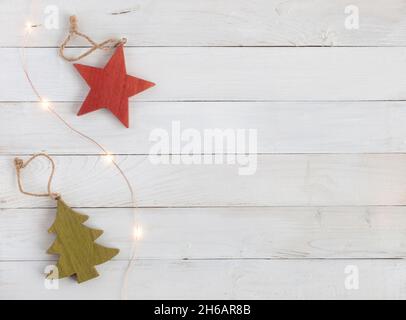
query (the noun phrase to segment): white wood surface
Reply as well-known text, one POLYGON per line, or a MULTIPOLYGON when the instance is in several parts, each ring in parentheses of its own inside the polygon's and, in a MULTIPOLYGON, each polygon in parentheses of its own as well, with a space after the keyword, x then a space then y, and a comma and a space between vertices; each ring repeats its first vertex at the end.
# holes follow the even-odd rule
MULTIPOLYGON (((251 260, 202 260, 192 261, 170 260, 138 260, 130 277, 128 299, 164 299, 169 296, 174 299, 386 299, 391 298, 400 299, 405 297, 406 265, 404 260, 251 260), (346 266, 356 266, 360 274, 359 290, 345 290, 346 266)), ((73 280, 69 279, 60 282, 59 290, 50 290, 45 288, 43 274, 46 266, 53 262, 36 261, 22 262, 0 262, 0 298, 73 299, 115 299, 120 296, 120 287, 127 261, 116 261, 97 267, 102 276, 95 281, 91 281, 78 286, 73 280)))
MULTIPOLYGON (((249 208, 143 208, 136 211, 137 219, 142 226, 144 237, 137 246, 137 257, 145 259, 311 259, 321 259, 372 258, 376 259, 401 258, 406 257, 406 243, 404 226, 406 222, 406 207, 299 207, 249 208)), ((3 209, 0 213, 3 222, 0 226, 0 261, 52 260, 56 257, 46 254, 43 248, 49 247, 55 236, 46 232, 55 217, 55 209, 3 209)), ((120 248, 121 252, 116 258, 121 261, 130 257, 133 215, 130 209, 110 209, 78 208, 77 210, 91 216, 86 225, 97 227, 106 231, 96 242, 120 248)))
MULTIPOLYGON (((84 1, 78 0, 36 0, 30 16, 30 0, 2 0, 0 4, 3 19, 2 23, 7 32, 0 39, 0 46, 20 46, 27 16, 33 24, 39 24, 30 44, 34 46, 57 46, 65 35, 68 16, 75 13, 78 17, 80 30, 90 35, 96 40, 101 41, 109 37, 127 36, 130 46, 310 46, 404 46, 406 42, 406 23, 404 19, 406 12, 403 0, 336 0, 332 1, 318 0, 300 0, 292 1, 270 0, 208 0, 199 2, 187 0, 117 0, 111 1, 89 0, 84 1), (344 26, 344 21, 349 16, 345 12, 345 6, 356 5, 360 11, 360 28, 356 30, 347 30, 344 26), (44 11, 47 5, 57 6, 61 15, 59 29, 47 29, 43 19, 50 15, 44 11)), ((79 41, 74 44, 85 44, 79 41)))
MULTIPOLYGON (((208 0, 201 2, 186 0, 33 0, 1 0, 0 5, 0 157, 0 299, 119 299, 121 283, 130 254, 133 214, 128 191, 117 171, 98 156, 99 151, 76 135, 39 106, 22 72, 20 54, 26 20, 36 25, 27 45, 26 58, 32 79, 42 95, 53 102, 53 107, 77 128, 95 138, 114 154, 134 186, 138 208, 136 212, 145 233, 137 249, 137 262, 130 276, 129 299, 406 299, 406 82, 406 8, 404 0, 331 0, 252 0, 208 0), (98 242, 121 248, 121 254, 113 261, 97 267, 102 277, 79 286, 69 279, 61 280, 59 291, 44 288, 44 268, 56 258, 44 253, 54 238, 46 232, 54 217, 54 204, 50 199, 31 198, 18 193, 13 165, 14 156, 26 157, 41 150, 54 155, 57 165, 54 189, 62 193, 67 203, 90 216, 88 224, 106 230, 98 242), (68 16, 77 13, 80 29, 99 42, 110 37, 127 37, 126 60, 128 73, 156 82, 157 86, 131 99, 132 129, 125 129, 105 110, 79 118, 75 115, 88 89, 73 67, 59 58, 56 49, 66 35, 68 16), (254 129, 258 130, 257 171, 253 176, 238 176, 239 165, 152 165, 148 158, 151 146, 150 133, 157 128, 170 129, 173 121, 179 121, 183 129, 254 129), (351 4, 360 8, 360 30, 348 30, 344 27, 345 7, 351 4), (345 268, 352 265, 359 268, 360 286, 358 290, 345 289, 345 268), (45 27, 46 8, 50 5, 59 10, 60 28, 50 30, 45 27)), ((25 186, 31 191, 45 185, 49 165, 39 160, 24 175, 25 186)), ((102 66, 108 60, 109 54, 98 52, 80 63, 102 66)), ((87 44, 76 40, 68 53, 82 52, 87 44)), ((213 151, 220 155, 226 152, 218 148, 213 151)))
MULTIPOLYGON (((131 74, 155 82, 156 86, 136 96, 133 100, 166 101, 190 100, 195 101, 232 100, 281 100, 285 101, 308 100, 406 100, 406 48, 287 48, 283 47, 273 48, 246 47, 242 48, 157 48, 127 48, 125 53, 127 68, 131 74)), ((55 48, 35 48, 26 50, 27 63, 33 80, 41 94, 51 101, 82 101, 90 90, 73 66, 60 58, 55 48)), ((7 84, 0 92, 0 101, 37 101, 22 72, 19 57, 19 49, 5 48, 0 51, 0 82, 7 84)), ((110 54, 105 53, 93 55, 83 60, 83 63, 103 67, 110 54)), ((84 49, 73 49, 77 53, 84 49)))
MULTIPOLYGON (((150 137, 152 131, 159 127, 171 133, 173 122, 178 121, 182 130, 192 128, 201 132, 205 129, 252 128, 258 130, 257 152, 262 153, 395 153, 406 152, 406 102, 400 102, 172 102, 168 103, 156 102, 133 102, 130 109, 133 126, 127 130, 105 110, 82 117, 75 116, 81 103, 57 103, 54 108, 73 125, 102 143, 107 149, 119 154, 148 154, 154 144, 150 137)), ((42 150, 58 154, 99 154, 98 150, 65 127, 51 114, 45 111, 36 103, 0 103, 0 126, 2 130, 0 137, 0 152, 4 154, 29 154, 42 150), (15 119, 19 119, 17 126, 15 119)), ((215 146, 215 153, 224 153, 225 149, 215 146)))
MULTIPOLYGON (((119 156, 117 160, 134 186, 137 204, 142 207, 257 206, 325 206, 406 205, 406 154, 400 154, 340 154, 319 154, 303 155, 258 155, 257 171, 255 175, 239 176, 237 165, 196 165, 180 164, 152 165, 147 156, 119 156)), ((127 187, 115 169, 99 156, 56 156, 57 173, 53 184, 56 191, 62 193, 69 206, 82 207, 125 207, 131 205, 127 187)), ((17 192, 13 157, 1 157, 0 173, 3 178, 4 187, 0 200, 0 208, 37 207, 48 207, 56 205, 49 199, 28 197, 17 192)), ((50 167, 46 161, 38 161, 23 175, 26 189, 32 190, 40 185, 45 186, 50 167)))

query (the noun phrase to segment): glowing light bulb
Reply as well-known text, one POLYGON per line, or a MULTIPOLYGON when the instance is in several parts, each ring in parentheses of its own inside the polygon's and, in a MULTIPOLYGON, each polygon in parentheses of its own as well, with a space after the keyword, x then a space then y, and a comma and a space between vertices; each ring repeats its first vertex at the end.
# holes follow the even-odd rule
POLYGON ((41 105, 43 109, 48 110, 50 107, 50 102, 46 99, 41 99, 41 105))
POLYGON ((114 155, 108 152, 104 155, 104 158, 107 163, 111 163, 115 160, 114 155))
POLYGON ((141 226, 139 225, 135 225, 133 231, 133 236, 135 240, 139 240, 142 239, 143 235, 143 231, 141 226))
POLYGON ((26 31, 29 33, 31 33, 33 29, 33 24, 30 22, 26 22, 26 31))

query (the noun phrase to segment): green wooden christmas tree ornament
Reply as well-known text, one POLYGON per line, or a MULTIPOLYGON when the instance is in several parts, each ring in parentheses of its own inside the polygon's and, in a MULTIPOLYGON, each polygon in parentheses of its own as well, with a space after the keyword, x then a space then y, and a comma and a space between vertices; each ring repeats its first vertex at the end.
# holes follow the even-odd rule
POLYGON ((56 238, 52 246, 48 249, 47 253, 52 254, 59 254, 59 259, 57 265, 58 275, 50 274, 49 278, 63 278, 75 275, 78 283, 81 283, 99 276, 95 266, 103 263, 111 259, 119 253, 119 249, 108 248, 95 243, 95 240, 103 234, 103 230, 94 229, 87 227, 83 223, 88 220, 88 216, 78 213, 66 205, 61 198, 57 198, 57 212, 55 221, 48 231, 56 234, 56 238))
POLYGON ((103 230, 93 229, 83 224, 89 217, 75 211, 64 203, 60 195, 51 191, 51 185, 55 169, 55 163, 49 155, 42 153, 33 155, 26 163, 22 159, 15 158, 15 165, 19 190, 24 194, 37 197, 50 197, 57 201, 57 208, 56 219, 48 231, 56 234, 56 239, 46 253, 59 255, 57 269, 48 275, 48 279, 58 279, 76 275, 77 283, 81 283, 90 280, 99 276, 95 266, 103 263, 111 259, 119 253, 118 249, 108 248, 94 242, 103 234, 103 230), (51 172, 48 180, 47 193, 38 193, 28 192, 24 190, 21 179, 21 171, 25 168, 36 158, 41 156, 47 158, 51 164, 51 172))

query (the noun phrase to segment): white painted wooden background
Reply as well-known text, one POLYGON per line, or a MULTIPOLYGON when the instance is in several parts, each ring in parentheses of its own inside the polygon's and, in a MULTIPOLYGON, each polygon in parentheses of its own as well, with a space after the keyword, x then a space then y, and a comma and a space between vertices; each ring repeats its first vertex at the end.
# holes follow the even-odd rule
MULTIPOLYGON (((129 299, 233 298, 260 299, 286 298, 311 299, 406 298, 406 182, 406 0, 208 0, 202 1, 180 0, 38 0, 31 12, 29 0, 1 0, 0 7, 0 298, 81 299, 120 299, 120 286, 130 253, 132 213, 128 193, 118 173, 98 157, 98 150, 71 132, 48 113, 40 108, 22 72, 19 55, 26 20, 39 25, 32 34, 27 52, 28 65, 34 82, 41 92, 70 123, 98 140, 114 153, 135 187, 144 237, 139 245, 137 262, 130 276, 129 299), (106 230, 99 242, 120 248, 122 252, 113 261, 97 267, 101 274, 98 279, 79 285, 68 279, 61 281, 59 291, 44 288, 43 268, 55 258, 44 253, 54 238, 46 232, 54 217, 54 203, 47 199, 32 198, 18 194, 12 159, 17 155, 25 156, 44 150, 55 156, 57 167, 55 189, 63 193, 66 202, 91 216, 89 224, 106 230), (128 72, 158 83, 156 87, 131 99, 132 128, 125 130, 109 113, 101 111, 79 118, 74 116, 88 90, 71 65, 58 57, 56 48, 66 34, 68 16, 78 14, 80 28, 97 40, 125 35, 129 40, 126 50, 128 72), (150 131, 156 128, 170 128, 172 120, 179 120, 184 128, 253 128, 258 130, 258 169, 254 176, 238 176, 236 165, 152 165, 148 160, 150 131), (344 28, 345 8, 350 3, 360 8, 360 30, 348 30, 344 28), (46 5, 56 5, 60 13, 60 30, 47 30, 43 24, 46 5), (344 285, 348 265, 358 266, 360 279, 359 290, 347 290, 344 285)), ((45 182, 37 177, 48 172, 49 166, 40 160, 24 175, 28 186, 33 188, 45 182)), ((82 62, 102 66, 109 54, 98 52, 82 62)), ((82 43, 78 42, 72 51, 82 52, 82 43)))

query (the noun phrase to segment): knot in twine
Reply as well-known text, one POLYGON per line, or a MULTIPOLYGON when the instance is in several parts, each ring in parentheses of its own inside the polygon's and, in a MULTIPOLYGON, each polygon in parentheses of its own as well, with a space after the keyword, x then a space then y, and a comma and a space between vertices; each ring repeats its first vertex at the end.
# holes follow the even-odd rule
POLYGON ((88 36, 78 31, 78 20, 76 16, 70 16, 69 20, 70 24, 69 33, 66 39, 64 40, 59 49, 59 53, 62 58, 69 62, 74 62, 79 60, 89 55, 94 51, 98 49, 105 50, 111 49, 116 47, 120 45, 124 45, 127 41, 126 37, 118 40, 116 39, 108 39, 98 44, 94 41, 88 36), (69 57, 65 55, 65 51, 67 44, 76 36, 81 37, 88 41, 92 46, 89 50, 77 56, 69 57))
POLYGON ((38 153, 40 154, 35 154, 25 162, 19 158, 14 158, 14 165, 15 165, 18 184, 19 190, 22 193, 26 195, 38 197, 50 197, 54 200, 60 199, 60 194, 51 191, 51 186, 53 178, 55 171, 55 164, 52 158, 48 155, 44 153, 38 153), (29 192, 25 191, 22 182, 21 171, 29 165, 36 158, 41 156, 46 158, 50 161, 51 165, 51 173, 48 179, 47 188, 47 193, 37 193, 29 192))
POLYGON ((16 158, 14 160, 16 169, 19 170, 20 170, 24 167, 24 163, 22 159, 16 158))
POLYGON ((70 29, 69 29, 70 31, 68 32, 73 33, 77 32, 78 27, 77 18, 77 17, 73 15, 74 16, 70 16, 69 20, 70 24, 70 29))

